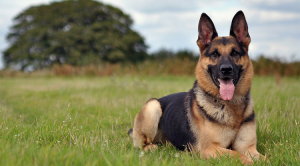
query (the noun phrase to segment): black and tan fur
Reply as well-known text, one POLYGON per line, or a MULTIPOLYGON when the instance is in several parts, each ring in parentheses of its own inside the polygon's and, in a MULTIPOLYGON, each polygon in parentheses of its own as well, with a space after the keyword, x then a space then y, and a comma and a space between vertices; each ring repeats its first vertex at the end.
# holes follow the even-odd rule
POLYGON ((173 94, 157 99, 151 99, 147 101, 140 112, 136 115, 133 129, 128 132, 132 136, 134 146, 146 150, 153 150, 157 148, 157 143, 169 142, 180 150, 187 150, 198 153, 201 158, 215 158, 220 155, 228 155, 233 157, 237 157, 244 163, 251 164, 253 159, 266 159, 265 156, 260 155, 256 148, 257 141, 256 132, 256 125, 253 107, 253 103, 250 92, 251 82, 253 75, 253 70, 251 61, 248 55, 248 47, 251 40, 248 31, 247 23, 243 12, 239 11, 233 18, 230 31, 230 36, 226 37, 219 37, 212 21, 205 13, 202 14, 199 23, 198 30, 199 34, 197 42, 201 53, 196 69, 196 80, 192 89, 188 92, 182 92, 173 94), (222 100, 220 93, 217 78, 232 79, 235 86, 235 90, 232 99, 228 100, 222 100), (230 66, 229 73, 223 72, 224 64, 230 66))

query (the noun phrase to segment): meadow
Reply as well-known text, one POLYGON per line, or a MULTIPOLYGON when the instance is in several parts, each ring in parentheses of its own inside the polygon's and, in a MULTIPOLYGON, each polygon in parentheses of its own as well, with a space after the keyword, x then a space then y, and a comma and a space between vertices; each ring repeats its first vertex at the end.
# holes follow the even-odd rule
MULTIPOLYGON (((135 76, 117 76, 95 77, 80 76, 72 77, 44 76, 40 77, 0 77, 0 165, 114 165, 228 165, 241 165, 238 160, 227 157, 223 157, 218 159, 202 160, 195 154, 179 151, 168 144, 159 147, 157 151, 146 153, 132 147, 132 142, 126 132, 132 127, 135 115, 149 98, 162 96, 172 93, 183 91, 187 91, 193 86, 194 76, 161 76, 157 77, 135 76)), ((255 104, 258 141, 258 151, 267 156, 271 165, 298 165, 300 161, 300 146, 299 142, 300 134, 299 128, 300 124, 300 78, 294 77, 275 78, 271 77, 254 77, 251 91, 255 104)), ((268 163, 258 160, 254 165, 268 165, 268 163)))

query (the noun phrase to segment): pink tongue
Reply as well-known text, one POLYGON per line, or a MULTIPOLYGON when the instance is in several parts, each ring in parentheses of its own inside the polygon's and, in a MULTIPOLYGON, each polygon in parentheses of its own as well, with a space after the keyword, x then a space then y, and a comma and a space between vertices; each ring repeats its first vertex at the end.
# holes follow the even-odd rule
POLYGON ((219 79, 220 85, 220 94, 223 100, 231 100, 233 96, 235 88, 235 87, 232 80, 230 79, 219 79))

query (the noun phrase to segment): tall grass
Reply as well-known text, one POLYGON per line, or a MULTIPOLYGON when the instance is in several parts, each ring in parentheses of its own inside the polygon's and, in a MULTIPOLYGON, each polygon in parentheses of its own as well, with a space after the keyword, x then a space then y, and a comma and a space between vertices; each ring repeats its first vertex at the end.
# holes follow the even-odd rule
MULTIPOLYGON (((189 76, 161 76, 157 77, 127 76, 122 77, 112 76, 108 77, 35 77, 28 79, 27 77, 5 78, 0 78, 0 165, 240 165, 239 161, 228 157, 212 160, 202 160, 197 155, 179 151, 169 144, 161 146, 157 151, 148 153, 133 148, 131 139, 127 135, 128 129, 132 127, 134 117, 146 101, 152 97, 160 97, 172 93, 189 90, 192 86, 195 77, 189 76)), ((255 103, 258 138, 258 150, 269 158, 272 165, 295 165, 299 163, 300 148, 299 141, 300 133, 299 129, 300 117, 299 111, 300 105, 300 93, 299 78, 281 78, 280 82, 276 83, 276 79, 272 77, 255 77, 253 82, 252 93, 255 103)), ((257 164, 262 165, 267 164, 259 160, 257 164)))

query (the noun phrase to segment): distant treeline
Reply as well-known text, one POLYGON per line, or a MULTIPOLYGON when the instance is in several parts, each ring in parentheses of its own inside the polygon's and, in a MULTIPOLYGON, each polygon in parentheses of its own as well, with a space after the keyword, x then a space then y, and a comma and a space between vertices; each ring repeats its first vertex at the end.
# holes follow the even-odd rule
MULTIPOLYGON (((199 57, 194 52, 187 50, 172 51, 166 49, 162 49, 158 51, 150 54, 149 54, 145 60, 137 63, 125 62, 127 63, 115 63, 103 62, 82 66, 74 66, 67 64, 54 64, 53 66, 39 70, 31 72, 25 73, 19 71, 15 71, 7 70, 0 71, 0 76, 7 76, 30 75, 59 75, 64 76, 83 75, 100 76, 123 75, 153 75, 151 76, 160 75, 194 75, 196 65, 198 61, 199 57)), ((286 62, 277 58, 270 58, 266 56, 262 55, 255 60, 252 60, 255 75, 260 75, 265 76, 269 75, 278 76, 300 76, 300 61, 294 62, 286 62)))
POLYGON ((163 48, 153 53, 150 53, 148 57, 148 59, 155 60, 163 60, 171 58, 185 59, 193 60, 197 61, 199 57, 199 55, 194 53, 194 52, 187 49, 186 49, 175 51, 170 50, 166 49, 163 48))
POLYGON ((252 61, 254 68, 254 73, 257 75, 270 75, 289 76, 300 76, 300 61, 288 62, 283 61, 278 58, 269 58, 263 55, 262 55, 256 60, 252 60, 252 61))

